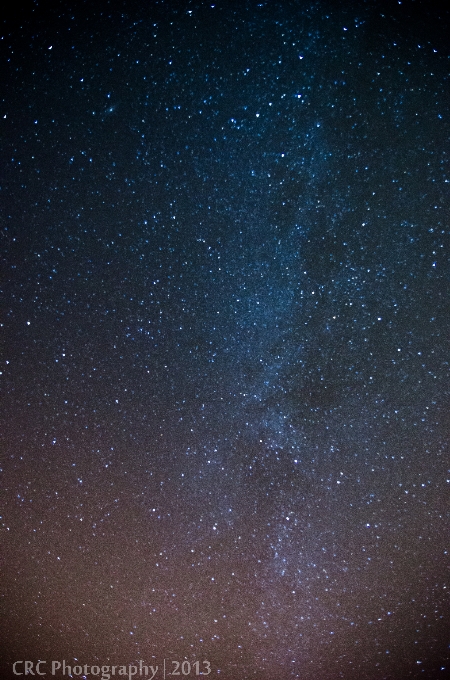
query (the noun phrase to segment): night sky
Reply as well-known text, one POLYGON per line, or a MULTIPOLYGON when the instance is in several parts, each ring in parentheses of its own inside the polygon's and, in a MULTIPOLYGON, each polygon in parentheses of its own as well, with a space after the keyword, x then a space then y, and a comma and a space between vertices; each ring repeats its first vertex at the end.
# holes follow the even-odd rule
POLYGON ((11 662, 22 659, 91 664, 210 660, 211 676, 231 680, 364 680, 450 677, 448 584, 450 284, 449 239, 450 15, 429 2, 193 1, 27 3, 18 1, 1 27, 0 172, 2 284, 2 517, 3 555, 1 637, 3 678, 13 677, 11 662))

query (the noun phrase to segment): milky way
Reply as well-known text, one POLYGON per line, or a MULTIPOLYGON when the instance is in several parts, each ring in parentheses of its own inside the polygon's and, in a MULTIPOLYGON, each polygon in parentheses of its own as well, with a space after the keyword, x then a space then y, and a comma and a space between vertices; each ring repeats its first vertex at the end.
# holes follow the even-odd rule
POLYGON ((449 15, 416 3, 189 2, 111 3, 101 2, 36 4, 18 8, 3 25, 1 122, 3 302, 2 520, 5 566, 2 582, 3 678, 14 677, 12 663, 22 659, 104 665, 173 663, 210 662, 211 676, 232 680, 445 678, 449 668, 448 546, 449 326, 449 15))

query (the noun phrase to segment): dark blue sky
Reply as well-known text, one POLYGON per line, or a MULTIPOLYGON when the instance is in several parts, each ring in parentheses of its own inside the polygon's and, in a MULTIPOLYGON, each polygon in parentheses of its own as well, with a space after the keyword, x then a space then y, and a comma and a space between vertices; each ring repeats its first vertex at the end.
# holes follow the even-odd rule
POLYGON ((448 671, 448 609, 444 604, 448 562, 449 308, 449 17, 423 2, 271 2, 32 3, 19 5, 2 26, 1 148, 2 356, 3 404, 2 425, 5 555, 2 628, 6 678, 15 659, 76 659, 88 664, 210 660, 213 677, 234 679, 439 678, 448 671))

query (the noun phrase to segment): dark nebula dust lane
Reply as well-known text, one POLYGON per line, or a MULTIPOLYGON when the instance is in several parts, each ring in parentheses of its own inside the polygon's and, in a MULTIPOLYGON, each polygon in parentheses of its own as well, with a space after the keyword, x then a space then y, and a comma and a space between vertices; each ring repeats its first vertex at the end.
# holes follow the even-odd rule
POLYGON ((2 678, 12 678, 15 660, 57 660, 94 666, 158 664, 179 660, 192 678, 207 660, 211 676, 231 680, 389 680, 446 678, 450 669, 448 584, 450 281, 449 243, 450 13, 429 3, 333 2, 74 2, 18 4, 3 22, 1 37, 0 251, 2 256, 1 451, 3 564, 1 634, 2 678))

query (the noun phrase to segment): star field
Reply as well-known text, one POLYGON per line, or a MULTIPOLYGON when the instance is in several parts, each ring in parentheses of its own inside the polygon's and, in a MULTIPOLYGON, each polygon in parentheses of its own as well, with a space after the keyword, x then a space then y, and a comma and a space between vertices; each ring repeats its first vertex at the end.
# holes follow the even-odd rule
POLYGON ((2 677, 10 678, 16 659, 55 659, 92 664, 161 663, 162 658, 211 662, 211 677, 267 680, 449 678, 448 594, 449 420, 449 15, 429 3, 169 2, 34 2, 15 9, 2 25, 1 154, 2 351, 2 529, 5 559, 2 580, 2 677))

